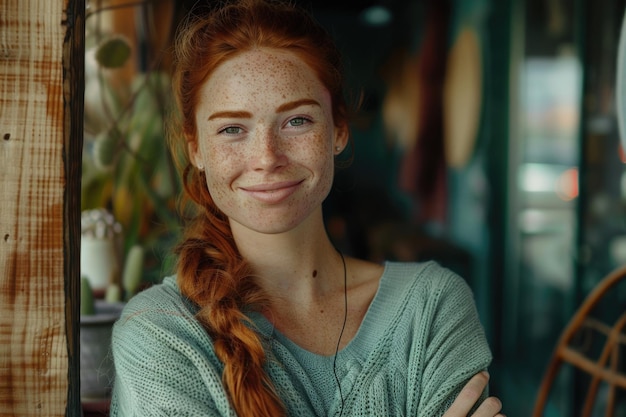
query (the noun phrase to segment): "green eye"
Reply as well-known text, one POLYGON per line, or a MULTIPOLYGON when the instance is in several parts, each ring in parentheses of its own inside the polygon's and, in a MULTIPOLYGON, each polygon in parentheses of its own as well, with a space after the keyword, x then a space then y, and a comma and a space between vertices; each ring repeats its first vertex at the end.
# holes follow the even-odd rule
POLYGON ((291 119, 288 123, 292 126, 301 126, 305 124, 306 123, 306 119, 302 117, 296 117, 298 118, 291 119))
POLYGON ((221 133, 232 134, 238 134, 241 132, 241 128, 234 126, 230 126, 225 128, 221 131, 221 133))

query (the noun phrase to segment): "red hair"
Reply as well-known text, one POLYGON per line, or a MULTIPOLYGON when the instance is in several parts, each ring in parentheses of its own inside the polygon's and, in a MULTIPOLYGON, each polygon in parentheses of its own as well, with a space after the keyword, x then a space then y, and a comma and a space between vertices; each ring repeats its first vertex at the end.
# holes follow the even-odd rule
POLYGON ((270 0, 242 0, 229 2, 205 14, 196 11, 181 27, 176 37, 173 88, 178 108, 178 128, 170 131, 170 146, 182 175, 184 190, 183 203, 195 208, 195 214, 176 250, 178 256, 177 277, 181 292, 200 307, 198 318, 213 340, 215 352, 224 365, 223 381, 231 402, 238 415, 249 417, 262 416, 284 416, 287 412, 264 369, 266 357, 263 345, 257 333, 246 324, 247 320, 244 311, 262 305, 265 301, 261 290, 255 282, 252 271, 238 251, 230 229, 228 219, 215 205, 207 188, 204 174, 191 164, 188 152, 188 143, 198 140, 195 117, 199 89, 219 65, 241 52, 261 47, 291 51, 306 63, 316 74, 331 95, 334 124, 338 126, 347 125, 347 108, 344 98, 340 55, 330 35, 305 11, 285 2, 270 0))

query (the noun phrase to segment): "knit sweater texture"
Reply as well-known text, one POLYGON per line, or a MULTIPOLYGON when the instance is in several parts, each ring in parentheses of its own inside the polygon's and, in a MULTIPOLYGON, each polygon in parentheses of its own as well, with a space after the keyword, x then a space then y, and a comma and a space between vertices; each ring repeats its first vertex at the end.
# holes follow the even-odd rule
MULTIPOLYGON (((321 356, 304 350, 274 329, 262 315, 253 313, 249 316, 266 343, 268 356, 266 369, 290 416, 398 417, 403 416, 434 417, 443 415, 467 380, 490 364, 491 354, 475 308, 472 292, 463 279, 435 263, 387 263, 376 294, 353 340, 335 356, 321 356)), ((198 308, 181 295, 173 276, 135 296, 128 304, 114 327, 112 345, 116 376, 110 416, 235 416, 221 381, 223 366, 215 354, 210 337, 195 317, 198 308)))

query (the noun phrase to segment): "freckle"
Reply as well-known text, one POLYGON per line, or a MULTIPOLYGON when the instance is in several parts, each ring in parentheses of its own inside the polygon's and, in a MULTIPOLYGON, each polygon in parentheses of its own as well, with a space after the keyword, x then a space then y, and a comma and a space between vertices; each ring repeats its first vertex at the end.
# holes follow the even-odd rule
POLYGON ((320 313, 323 314, 324 312, 324 310, 320 310, 320 313))

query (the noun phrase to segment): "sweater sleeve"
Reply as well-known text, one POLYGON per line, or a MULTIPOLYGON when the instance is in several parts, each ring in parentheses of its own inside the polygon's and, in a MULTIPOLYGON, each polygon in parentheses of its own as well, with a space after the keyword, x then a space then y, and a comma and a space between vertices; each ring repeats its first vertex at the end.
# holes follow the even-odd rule
MULTIPOLYGON (((426 417, 442 416, 452 403, 464 385, 473 375, 487 368, 491 361, 491 354, 475 306, 473 295, 465 281, 450 271, 442 268, 432 268, 435 270, 428 284, 430 288, 423 313, 414 319, 420 323, 415 325, 425 336, 426 346, 417 346, 413 358, 415 362, 411 364, 413 375, 421 375, 421 380, 417 384, 421 389, 419 390, 418 411, 410 414, 426 417)), ((487 389, 480 400, 486 398, 487 389)))
POLYGON ((191 315, 168 306, 161 297, 153 297, 154 294, 140 294, 131 301, 121 318, 114 327, 112 339, 112 350, 116 374, 112 399, 111 416, 212 416, 217 417, 234 416, 221 383, 221 371, 210 346, 210 340, 199 324, 191 315))

